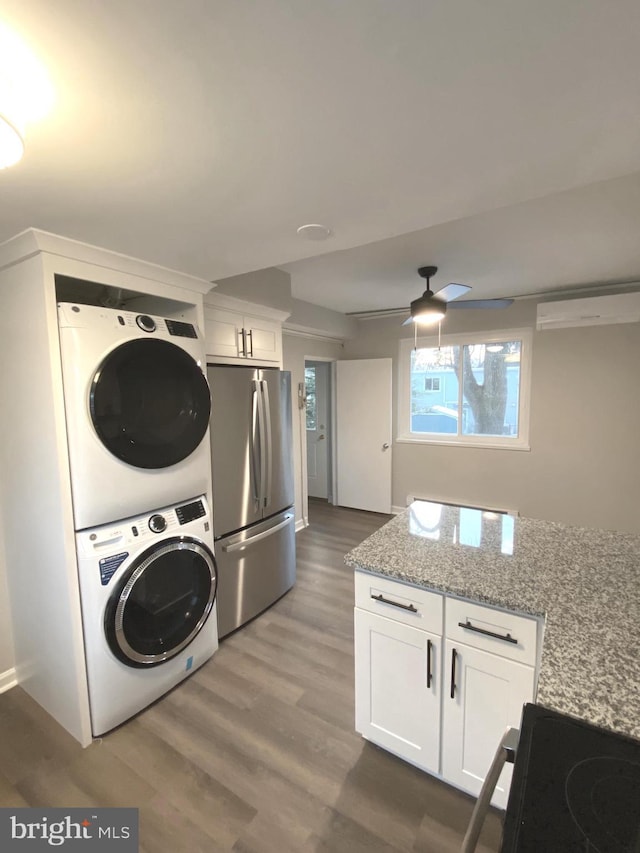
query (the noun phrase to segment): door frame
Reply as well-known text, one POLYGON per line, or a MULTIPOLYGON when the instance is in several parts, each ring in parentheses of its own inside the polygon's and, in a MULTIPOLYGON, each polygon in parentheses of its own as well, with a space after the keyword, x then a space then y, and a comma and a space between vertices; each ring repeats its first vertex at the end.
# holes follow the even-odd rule
MULTIPOLYGON (((328 476, 327 492, 329 504, 333 504, 336 478, 335 429, 336 424, 335 399, 335 390, 336 358, 304 354, 304 368, 308 362, 323 362, 329 364, 328 387, 327 394, 330 417, 328 419, 326 432, 328 445, 329 461, 327 472, 328 476)), ((303 523, 306 528, 309 524, 309 505, 308 482, 307 451, 306 409, 299 404, 300 442, 302 481, 302 505, 303 523)))

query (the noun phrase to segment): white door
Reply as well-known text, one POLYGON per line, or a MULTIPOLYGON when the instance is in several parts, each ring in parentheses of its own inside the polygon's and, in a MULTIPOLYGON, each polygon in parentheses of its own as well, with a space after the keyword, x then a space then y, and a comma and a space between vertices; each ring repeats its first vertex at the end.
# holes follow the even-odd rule
POLYGON ((383 513, 391 513, 392 358, 336 361, 336 492, 335 501, 338 505, 383 513))
POLYGON ((433 634, 357 608, 355 612, 356 710, 356 730, 368 739, 429 772, 439 773, 440 720, 440 674, 439 669, 441 638, 433 634))
MULTIPOLYGON (((505 730, 509 727, 519 728, 523 705, 534 700, 534 668, 473 648, 447 640, 446 645, 443 711, 442 774, 444 779, 477 796, 505 730)), ((491 803, 500 808, 506 808, 513 765, 506 764, 501 774, 491 803)))
POLYGON ((305 361, 307 464, 308 496, 328 499, 328 450, 329 446, 328 417, 329 362, 305 361))

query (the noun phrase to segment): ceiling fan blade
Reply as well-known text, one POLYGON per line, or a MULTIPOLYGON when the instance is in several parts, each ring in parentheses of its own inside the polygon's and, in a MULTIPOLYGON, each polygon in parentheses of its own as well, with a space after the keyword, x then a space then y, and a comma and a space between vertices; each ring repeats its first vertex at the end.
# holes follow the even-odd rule
POLYGON ((509 298, 497 298, 493 299, 469 300, 448 305, 451 308, 458 309, 462 308, 487 309, 496 309, 505 308, 511 305, 514 300, 509 298))
POLYGON ((412 316, 410 316, 405 320, 403 321, 402 325, 405 326, 412 324, 414 322, 412 316))
POLYGON ((458 298, 471 290, 471 287, 463 284, 453 283, 449 283, 434 294, 434 298, 438 299, 447 303, 458 298))

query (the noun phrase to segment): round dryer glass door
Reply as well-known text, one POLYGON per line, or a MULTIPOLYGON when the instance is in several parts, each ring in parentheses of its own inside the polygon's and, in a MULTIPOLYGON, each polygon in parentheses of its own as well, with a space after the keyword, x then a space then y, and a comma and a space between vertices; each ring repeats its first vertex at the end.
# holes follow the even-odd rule
POLYGON ((169 467, 188 457, 200 444, 208 427, 210 412, 210 396, 207 382, 197 362, 181 348, 167 341, 138 339, 122 344, 109 354, 95 373, 90 392, 90 412, 94 427, 102 443, 116 457, 137 468, 154 469, 169 467))
POLYGON ((214 604, 217 586, 217 575, 214 557, 206 546, 197 540, 186 537, 174 537, 143 553, 122 579, 109 602, 105 618, 105 629, 110 648, 119 659, 131 666, 145 667, 162 663, 186 648, 204 626, 214 604))

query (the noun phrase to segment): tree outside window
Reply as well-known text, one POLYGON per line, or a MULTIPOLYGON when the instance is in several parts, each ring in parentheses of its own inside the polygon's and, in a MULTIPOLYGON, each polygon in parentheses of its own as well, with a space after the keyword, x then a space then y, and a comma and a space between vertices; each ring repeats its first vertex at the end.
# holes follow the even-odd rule
POLYGON ((316 389, 316 367, 305 367, 305 385, 306 407, 306 430, 315 430, 317 427, 317 412, 316 389))
MULTIPOLYGON (((523 343, 529 341, 527 332, 520 337, 512 336, 502 339, 489 335, 483 340, 480 335, 459 336, 450 344, 439 346, 419 346, 409 349, 410 341, 401 342, 401 363, 406 364, 409 374, 409 400, 404 390, 399 396, 401 406, 408 405, 410 410, 408 423, 403 418, 401 409, 399 421, 400 439, 436 440, 440 437, 447 442, 479 444, 482 437, 488 437, 490 446, 524 444, 527 439, 522 423, 523 343)), ((525 372, 528 400, 528 361, 525 372)))

